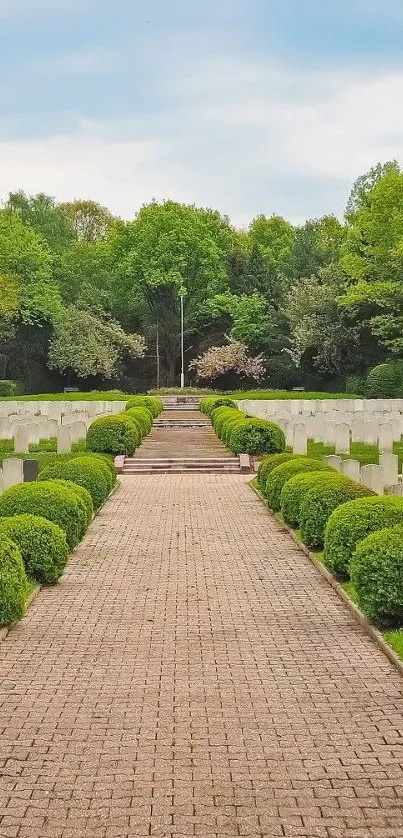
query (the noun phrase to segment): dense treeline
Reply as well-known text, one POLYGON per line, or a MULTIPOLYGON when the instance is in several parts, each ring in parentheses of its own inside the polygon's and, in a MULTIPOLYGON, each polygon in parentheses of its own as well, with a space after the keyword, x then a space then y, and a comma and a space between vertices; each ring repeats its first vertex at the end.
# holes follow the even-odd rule
POLYGON ((201 368, 215 386, 240 386, 239 370, 246 374, 263 369, 262 384, 276 387, 341 388, 348 378, 354 390, 367 369, 386 360, 403 357, 403 173, 395 161, 374 168, 355 183, 342 222, 331 214, 296 227, 277 215, 256 217, 247 231, 234 229, 227 218, 212 210, 168 202, 143 206, 133 221, 122 222, 92 200, 58 204, 48 195, 27 196, 22 192, 11 194, 0 213, 0 378, 19 380, 26 391, 42 391, 70 384, 87 388, 114 384, 128 388, 176 384, 180 363, 180 295, 184 295, 186 366, 209 350, 208 361, 189 370, 191 380, 201 368), (220 349, 212 353, 211 348, 226 345, 226 360, 232 342, 238 364, 220 364, 220 349), (243 350, 248 361, 240 359, 243 350))

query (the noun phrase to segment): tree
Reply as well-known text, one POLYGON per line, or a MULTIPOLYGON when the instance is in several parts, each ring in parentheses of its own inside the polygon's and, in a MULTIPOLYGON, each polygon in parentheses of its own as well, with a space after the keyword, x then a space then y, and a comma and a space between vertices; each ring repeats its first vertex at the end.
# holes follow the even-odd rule
POLYGON ((118 324, 111 322, 103 322, 89 311, 80 310, 73 306, 69 306, 61 312, 54 325, 54 331, 49 350, 49 367, 58 369, 62 372, 73 370, 79 377, 100 376, 104 378, 113 378, 118 376, 125 356, 132 358, 141 358, 145 351, 145 344, 143 339, 137 335, 127 335, 118 324))
POLYGON ((76 303, 82 297, 84 292, 87 296, 92 295, 94 307, 96 307, 101 296, 103 306, 109 308, 110 295, 108 291, 114 267, 110 252, 106 242, 96 242, 76 241, 62 253, 54 268, 54 275, 59 285, 62 296, 66 304, 76 303))
POLYGON ((321 218, 307 221, 303 226, 297 229, 290 265, 291 275, 294 281, 319 275, 320 270, 330 264, 335 264, 339 261, 342 247, 345 237, 345 229, 334 215, 329 215, 321 218))
POLYGON ((77 201, 60 204, 59 209, 72 226, 79 241, 89 243, 98 242, 106 237, 115 219, 108 209, 93 201, 89 200, 75 200, 77 201))
POLYGON ((117 268, 110 287, 115 313, 124 324, 144 330, 158 325, 159 342, 162 362, 170 384, 174 383, 176 366, 180 355, 180 292, 185 291, 185 326, 187 344, 197 338, 202 319, 202 309, 206 299, 228 288, 227 260, 233 245, 234 233, 226 219, 216 212, 168 201, 163 204, 153 203, 142 208, 132 223, 117 222, 109 233, 109 247, 117 268))
POLYGON ((208 350, 201 356, 193 360, 190 365, 189 369, 194 370, 198 379, 210 381, 233 372, 241 377, 253 379, 257 381, 261 379, 264 371, 263 360, 262 356, 253 357, 249 355, 246 345, 239 341, 229 340, 229 344, 218 347, 213 347, 208 350))
POLYGON ((350 194, 346 209, 346 219, 351 222, 355 214, 365 207, 369 207, 370 203, 370 195, 375 185, 387 174, 391 172, 399 174, 401 170, 397 161, 393 160, 383 164, 379 163, 357 179, 354 184, 350 194))
POLYGON ((59 254, 74 241, 76 237, 73 226, 56 204, 53 198, 43 193, 32 196, 27 195, 22 191, 10 194, 5 208, 15 214, 26 225, 32 228, 38 235, 42 237, 49 247, 52 253, 59 254))
POLYGON ((286 272, 292 252, 295 239, 295 229, 290 223, 280 216, 274 215, 268 218, 264 215, 260 215, 252 221, 249 230, 250 239, 253 245, 258 245, 270 265, 276 266, 281 271, 286 272))

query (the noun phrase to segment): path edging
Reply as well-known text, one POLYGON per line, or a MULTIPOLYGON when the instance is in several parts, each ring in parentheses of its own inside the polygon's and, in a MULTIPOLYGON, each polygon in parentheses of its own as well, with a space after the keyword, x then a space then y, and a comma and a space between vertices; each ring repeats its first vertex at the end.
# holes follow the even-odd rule
POLYGON ((290 535, 294 542, 309 559, 323 577, 331 586, 366 633, 375 643, 399 672, 403 677, 403 662, 391 647, 387 643, 380 632, 372 625, 362 610, 353 602, 340 584, 330 572, 298 538, 294 530, 285 523, 274 511, 269 509, 264 497, 258 488, 250 482, 249 486, 264 504, 267 514, 273 517, 280 526, 290 535))

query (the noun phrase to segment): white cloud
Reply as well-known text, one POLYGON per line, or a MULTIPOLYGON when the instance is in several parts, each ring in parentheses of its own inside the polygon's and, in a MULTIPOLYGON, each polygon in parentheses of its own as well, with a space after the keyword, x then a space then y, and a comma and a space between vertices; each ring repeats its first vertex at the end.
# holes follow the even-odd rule
POLYGON ((124 217, 132 217, 142 202, 167 197, 216 207, 231 216, 237 224, 246 224, 257 212, 281 212, 295 220, 328 212, 342 212, 352 180, 377 162, 403 155, 403 113, 399 106, 403 95, 403 71, 385 72, 350 68, 341 73, 305 71, 263 61, 244 62, 208 59, 203 64, 167 69, 161 89, 165 102, 164 110, 155 110, 147 116, 134 115, 108 122, 80 120, 71 135, 31 140, 9 140, 0 144, 0 179, 3 194, 21 187, 28 192, 45 191, 61 200, 82 196, 96 199, 124 217))

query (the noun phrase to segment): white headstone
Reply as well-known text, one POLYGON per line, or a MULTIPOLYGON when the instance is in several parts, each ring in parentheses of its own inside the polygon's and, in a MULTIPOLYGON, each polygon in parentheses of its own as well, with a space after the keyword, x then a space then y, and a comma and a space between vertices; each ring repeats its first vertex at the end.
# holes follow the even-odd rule
POLYGON ((392 453, 384 453, 379 455, 379 465, 382 467, 384 476, 384 484, 385 486, 397 484, 399 476, 398 473, 398 456, 392 453))
POLYGON ((384 476, 384 472, 382 466, 373 464, 375 465, 364 465, 361 469, 361 483, 374 491, 378 494, 383 494, 385 485, 384 476))
POLYGON ((331 455, 324 457, 324 462, 328 465, 340 472, 341 470, 341 465, 342 461, 341 457, 334 455, 331 455))
POLYGON ((25 454, 29 452, 29 438, 30 440, 29 427, 26 425, 20 425, 15 429, 14 436, 14 452, 19 453, 25 454))
POLYGON ((383 423, 378 426, 378 444, 380 452, 392 452, 393 448, 394 436, 394 429, 392 424, 383 423))
POLYGON ((15 485, 17 485, 23 482, 23 461, 17 458, 10 458, 3 461, 3 492, 15 485))
POLYGON ((403 497, 403 483, 399 481, 399 483, 385 487, 385 493, 389 495, 393 495, 401 497, 403 497))
POLYGON ((301 423, 294 425, 293 432, 293 453, 296 454, 307 455, 307 438, 306 425, 301 423))
POLYGON ((341 473, 357 482, 360 482, 361 463, 357 460, 351 459, 347 459, 342 461, 341 466, 341 473))
POLYGON ((57 453, 71 453, 71 435, 69 427, 60 426, 57 430, 57 453))
POLYGON ((71 423, 67 426, 71 436, 71 444, 75 443, 86 438, 87 428, 86 423, 82 421, 77 421, 79 422, 71 423))
POLYGON ((349 425, 345 424, 336 425, 335 434, 335 444, 337 453, 350 453, 350 429, 349 425))

